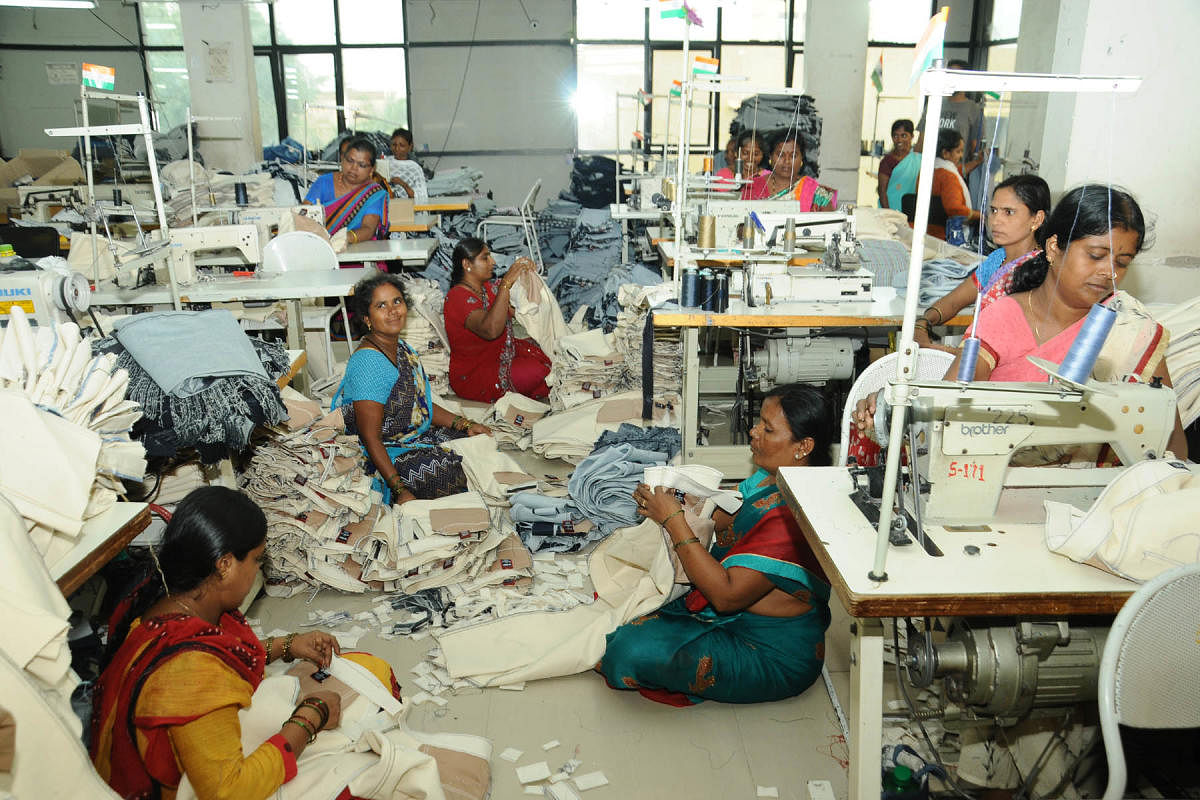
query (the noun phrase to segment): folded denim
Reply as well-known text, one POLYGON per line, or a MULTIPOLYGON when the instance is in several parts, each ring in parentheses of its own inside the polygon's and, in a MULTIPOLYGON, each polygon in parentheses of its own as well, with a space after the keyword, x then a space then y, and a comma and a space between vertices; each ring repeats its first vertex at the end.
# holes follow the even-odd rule
POLYGON ((606 534, 620 527, 638 524, 637 506, 632 496, 647 466, 664 464, 668 457, 663 453, 639 449, 629 444, 618 444, 595 451, 580 463, 568 482, 568 490, 576 506, 606 534))

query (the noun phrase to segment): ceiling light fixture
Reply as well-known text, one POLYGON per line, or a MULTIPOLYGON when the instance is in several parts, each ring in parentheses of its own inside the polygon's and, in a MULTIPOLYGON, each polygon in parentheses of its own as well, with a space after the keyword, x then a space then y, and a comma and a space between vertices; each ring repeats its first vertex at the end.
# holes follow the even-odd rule
POLYGON ((21 7, 34 9, 43 8, 68 9, 96 9, 96 0, 0 0, 0 6, 21 7))

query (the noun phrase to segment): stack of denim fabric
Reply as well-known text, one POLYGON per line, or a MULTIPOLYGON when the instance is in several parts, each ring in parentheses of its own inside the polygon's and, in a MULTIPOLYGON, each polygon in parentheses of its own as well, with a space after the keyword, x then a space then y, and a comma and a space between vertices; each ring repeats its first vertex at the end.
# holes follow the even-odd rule
POLYGON ((562 261, 550 269, 547 282, 558 300, 565 318, 572 318, 579 306, 596 306, 603 297, 603 284, 610 271, 620 263, 621 234, 619 226, 611 217, 608 209, 585 209, 581 213, 570 238, 567 252, 562 261))
POLYGON ((481 171, 465 167, 439 171, 427 181, 427 190, 430 197, 452 195, 473 194, 477 191, 478 183, 484 177, 481 171))
POLYGON ((795 133, 800 139, 804 148, 804 163, 802 174, 817 178, 822 125, 822 120, 815 107, 811 96, 760 94, 751 96, 742 101, 735 119, 730 126, 730 134, 735 137, 745 130, 755 129, 764 136, 769 151, 779 137, 787 133, 795 133))

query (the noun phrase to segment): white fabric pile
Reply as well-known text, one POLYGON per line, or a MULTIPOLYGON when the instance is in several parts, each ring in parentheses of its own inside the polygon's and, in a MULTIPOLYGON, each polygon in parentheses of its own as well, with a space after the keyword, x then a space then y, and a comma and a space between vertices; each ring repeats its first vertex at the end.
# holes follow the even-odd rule
POLYGON ((1170 340, 1166 356, 1168 368, 1177 397, 1177 406, 1183 426, 1188 427, 1200 414, 1200 296, 1174 307, 1165 313, 1156 315, 1156 319, 1170 331, 1170 340))
POLYGON ((517 577, 517 571, 504 568, 493 554, 512 533, 511 525, 504 524, 502 512, 494 516, 478 492, 465 492, 434 500, 413 500, 396 508, 398 548, 396 588, 408 595, 424 589, 464 584, 464 591, 517 577))
POLYGON ((550 406, 515 392, 508 392, 496 401, 481 421, 491 429, 493 436, 498 443, 525 450, 531 446, 533 425, 550 412, 550 406))
MULTIPOLYGON (((641 390, 635 390, 587 401, 570 409, 550 414, 534 423, 531 444, 534 452, 547 458, 558 458, 577 464, 590 454, 601 433, 606 430, 617 430, 623 422, 643 426, 641 390)), ((661 400, 655 399, 652 425, 678 427, 682 408, 680 397, 673 393, 665 393, 661 400)))
MULTIPOLYGON (((613 335, 615 348, 625 360, 625 369, 638 386, 642 386, 642 370, 644 330, 650 309, 673 294, 673 285, 668 283, 655 286, 624 285, 619 288, 618 297, 621 308, 613 335)), ((669 393, 681 393, 683 350, 678 329, 660 329, 655 332, 653 352, 654 395, 657 400, 669 393)))
POLYGON ((125 491, 120 479, 142 480, 146 466, 143 444, 129 440, 129 431, 142 414, 141 406, 126 399, 128 373, 116 367, 116 355, 92 356, 91 339, 82 339, 78 326, 73 323, 33 328, 20 306, 11 307, 7 326, 0 330, 0 419, 4 420, 4 450, 13 457, 0 463, 0 493, 7 497, 29 523, 32 542, 49 567, 73 548, 86 521, 108 510, 125 491))
POLYGON ((615 337, 598 329, 560 338, 552 356, 552 369, 545 382, 550 386, 550 406, 555 411, 573 408, 583 403, 614 395, 632 388, 636 380, 628 371, 624 356, 617 351, 615 337))
POLYGON ((508 508, 510 504, 509 498, 512 493, 536 488, 538 484, 537 478, 523 471, 512 457, 498 451, 498 441, 491 436, 477 435, 449 441, 445 446, 463 457, 462 464, 470 490, 479 494, 490 508, 508 508))
POLYGON ((403 282, 408 299, 409 311, 405 328, 401 335, 404 340, 418 355, 434 392, 443 395, 451 393, 448 379, 450 352, 443 316, 444 294, 436 282, 425 278, 405 277, 403 282))

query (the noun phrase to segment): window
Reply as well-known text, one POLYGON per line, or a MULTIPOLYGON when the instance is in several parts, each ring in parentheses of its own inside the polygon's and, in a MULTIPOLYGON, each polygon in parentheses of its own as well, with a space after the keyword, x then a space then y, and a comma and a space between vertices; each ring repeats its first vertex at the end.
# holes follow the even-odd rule
POLYGON ((252 41, 254 46, 271 46, 270 16, 269 6, 264 3, 250 3, 248 9, 252 41))
POLYGON ((645 3, 632 2, 628 0, 576 0, 576 34, 579 39, 615 40, 634 39, 641 41, 644 37, 646 7, 645 3))
POLYGON ((271 68, 270 58, 266 56, 255 56, 254 61, 258 98, 261 141, 265 144, 277 143, 280 139, 277 109, 277 101, 271 68))
POLYGON ((338 0, 340 39, 344 44, 394 44, 404 42, 405 38, 403 10, 401 2, 380 3, 373 0, 338 0))
POLYGON ((144 44, 148 46, 183 47, 183 39, 180 10, 178 3, 168 2, 166 3, 147 3, 140 5, 144 44))
POLYGON ((275 32, 277 43, 283 45, 335 45, 335 26, 333 0, 276 0, 274 7, 275 32))
MULTIPOLYGON (((389 134, 395 127, 408 127, 407 85, 404 50, 400 48, 357 48, 342 50, 342 63, 345 105, 359 112, 357 129, 382 130, 389 134)), ((355 125, 348 116, 346 123, 348 127, 355 125)))
MULTIPOLYGON (((780 41, 784 39, 787 28, 787 9, 785 0, 726 0, 721 9, 721 38, 722 42, 747 41, 780 41)), ((796 15, 803 20, 803 4, 796 15)), ((803 32, 803 21, 799 29, 803 32)))
POLYGON ((286 118, 289 135, 298 140, 306 147, 312 149, 319 148, 332 141, 338 132, 334 72, 334 58, 332 53, 299 53, 283 55, 283 82, 285 93, 286 118))
MULTIPOLYGON (((690 37, 694 41, 709 41, 717 39, 717 14, 718 0, 690 0, 688 5, 701 20, 700 27, 693 26, 690 37)), ((660 3, 652 3, 650 9, 650 36, 651 40, 674 41, 682 41, 685 25, 684 20, 678 17, 662 18, 660 11, 657 7, 660 3)))
MULTIPOLYGON (((681 50, 658 49, 653 52, 652 81, 653 93, 656 97, 652 104, 652 118, 653 144, 660 146, 666 143, 673 149, 678 147, 680 118, 682 111, 681 96, 659 97, 670 93, 674 81, 680 79, 684 72, 683 55, 681 50)), ((692 99, 693 105, 690 120, 689 143, 695 146, 711 145, 713 138, 711 109, 707 107, 711 97, 705 92, 696 92, 692 99)), ((712 56, 712 51, 692 48, 689 52, 689 60, 695 55, 712 56)))
POLYGON ((918 42, 932 15, 929 0, 869 0, 868 40, 874 42, 887 42, 911 44, 918 42))
MULTIPOLYGON (((993 0, 992 15, 989 36, 990 41, 1013 39, 1018 38, 1022 8, 1022 0, 993 0)), ((993 69, 989 65, 989 70, 993 69)))
POLYGON ((160 131, 166 131, 185 122, 190 101, 190 94, 185 56, 182 50, 171 50, 167 51, 153 51, 146 53, 147 64, 151 82, 150 93, 158 113, 160 131))
MULTIPOLYGON (((784 51, 778 47, 736 45, 722 47, 721 73, 728 76, 744 76, 756 86, 773 86, 784 87, 786 83, 784 51)), ((738 109, 744 99, 753 94, 749 92, 725 91, 720 95, 718 117, 718 145, 722 146, 728 137, 730 123, 736 118, 738 109)))
POLYGON ((580 45, 576 48, 577 87, 573 102, 577 116, 578 146, 582 149, 596 150, 629 149, 634 130, 640 131, 644 128, 642 106, 632 99, 622 98, 618 104, 616 93, 633 94, 643 88, 644 50, 642 44, 628 46, 580 45))

